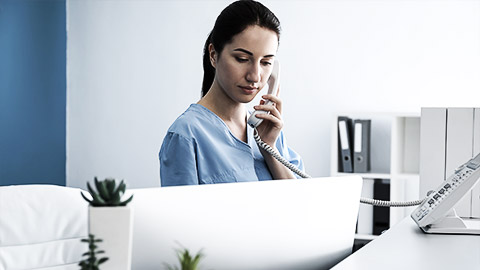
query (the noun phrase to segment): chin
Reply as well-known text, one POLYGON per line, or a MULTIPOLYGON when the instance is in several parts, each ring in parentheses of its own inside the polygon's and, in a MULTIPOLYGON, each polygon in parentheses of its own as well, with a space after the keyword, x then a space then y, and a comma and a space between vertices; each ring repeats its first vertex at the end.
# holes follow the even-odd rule
POLYGON ((256 93, 255 95, 247 96, 240 97, 238 100, 241 104, 242 103, 246 104, 251 102, 256 97, 256 93))

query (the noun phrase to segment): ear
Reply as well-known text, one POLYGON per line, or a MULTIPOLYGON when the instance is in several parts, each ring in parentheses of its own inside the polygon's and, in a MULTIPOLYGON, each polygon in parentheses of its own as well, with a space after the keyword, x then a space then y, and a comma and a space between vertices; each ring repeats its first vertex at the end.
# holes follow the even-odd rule
POLYGON ((216 68, 216 64, 217 56, 216 52, 212 43, 210 43, 208 48, 209 50, 209 56, 211 64, 214 68, 216 68))

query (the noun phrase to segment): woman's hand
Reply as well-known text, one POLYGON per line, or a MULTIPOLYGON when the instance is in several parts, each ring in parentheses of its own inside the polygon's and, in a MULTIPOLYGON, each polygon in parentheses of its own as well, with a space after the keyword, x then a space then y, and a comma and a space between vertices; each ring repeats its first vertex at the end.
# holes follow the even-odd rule
MULTIPOLYGON (((263 141, 269 145, 274 149, 276 149, 276 141, 283 126, 283 121, 281 116, 282 106, 282 100, 277 96, 268 94, 261 97, 274 103, 266 106, 264 101, 262 100, 258 106, 254 106, 255 110, 262 110, 270 113, 259 113, 255 116, 263 120, 262 122, 257 128, 258 133, 263 141)), ((274 179, 295 179, 295 175, 286 167, 274 158, 267 152, 260 148, 260 150, 274 179)))
POLYGON ((260 105, 254 106, 254 109, 268 112, 270 113, 260 113, 256 114, 257 118, 263 119, 262 123, 257 127, 258 133, 263 141, 268 144, 273 148, 275 148, 275 144, 278 137, 283 126, 283 121, 281 115, 282 107, 282 103, 281 99, 277 96, 270 94, 266 94, 261 97, 266 100, 270 100, 274 104, 266 105, 264 100, 260 100, 260 105))

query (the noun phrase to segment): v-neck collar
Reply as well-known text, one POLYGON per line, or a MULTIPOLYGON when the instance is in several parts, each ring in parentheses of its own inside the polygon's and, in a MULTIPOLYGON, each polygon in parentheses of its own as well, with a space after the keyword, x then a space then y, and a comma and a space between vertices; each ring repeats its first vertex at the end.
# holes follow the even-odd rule
MULTIPOLYGON (((250 147, 248 148, 252 148, 251 142, 253 142, 254 141, 253 136, 253 129, 247 124, 246 123, 247 131, 246 129, 247 135, 247 142, 245 142, 236 137, 231 131, 227 124, 216 114, 212 111, 206 107, 202 105, 197 103, 192 103, 191 106, 200 108, 200 109, 205 111, 211 115, 219 121, 228 131, 231 137, 232 137, 237 141, 244 145, 250 147)), ((246 122, 250 114, 245 108, 246 115, 245 113, 245 120, 246 122)))

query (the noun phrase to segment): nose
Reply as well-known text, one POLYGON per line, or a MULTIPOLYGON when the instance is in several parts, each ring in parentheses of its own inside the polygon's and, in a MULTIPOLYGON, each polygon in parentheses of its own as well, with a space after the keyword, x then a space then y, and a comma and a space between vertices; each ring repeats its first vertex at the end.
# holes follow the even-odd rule
POLYGON ((256 83, 260 82, 261 74, 260 75, 261 69, 258 63, 252 63, 249 67, 249 68, 246 75, 246 80, 249 82, 256 83))

